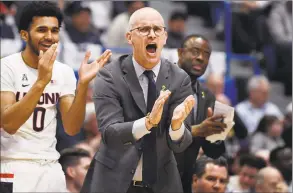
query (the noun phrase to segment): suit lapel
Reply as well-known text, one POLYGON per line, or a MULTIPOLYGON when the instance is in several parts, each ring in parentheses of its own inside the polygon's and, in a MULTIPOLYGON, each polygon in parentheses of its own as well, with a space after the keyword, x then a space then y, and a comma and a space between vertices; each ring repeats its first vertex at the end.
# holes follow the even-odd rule
POLYGON ((168 89, 170 85, 170 83, 168 79, 170 66, 169 66, 170 64, 163 59, 162 58, 160 69, 157 80, 156 81, 157 97, 159 96, 161 90, 163 85, 168 89))
POLYGON ((122 62, 122 71, 124 72, 124 76, 123 77, 129 88, 132 96, 135 102, 144 115, 146 115, 146 106, 143 94, 143 91, 139 83, 139 81, 136 75, 132 60, 132 55, 127 56, 122 62))

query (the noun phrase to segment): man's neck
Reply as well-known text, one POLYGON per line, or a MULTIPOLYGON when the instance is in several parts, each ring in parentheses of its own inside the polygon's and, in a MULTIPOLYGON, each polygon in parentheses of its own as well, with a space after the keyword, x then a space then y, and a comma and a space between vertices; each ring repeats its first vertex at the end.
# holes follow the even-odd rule
POLYGON ((26 47, 24 51, 21 54, 23 60, 25 64, 32 68, 37 69, 38 67, 38 56, 26 47))
POLYGON ((72 181, 72 183, 67 181, 66 183, 67 189, 69 192, 73 193, 80 192, 80 190, 78 190, 78 189, 72 181))
POLYGON ((192 84, 196 84, 198 80, 197 81, 197 77, 191 76, 190 77, 192 84))
POLYGON ((260 104, 255 103, 251 100, 249 100, 250 103, 253 108, 259 109, 263 108, 265 104, 260 105, 260 104))

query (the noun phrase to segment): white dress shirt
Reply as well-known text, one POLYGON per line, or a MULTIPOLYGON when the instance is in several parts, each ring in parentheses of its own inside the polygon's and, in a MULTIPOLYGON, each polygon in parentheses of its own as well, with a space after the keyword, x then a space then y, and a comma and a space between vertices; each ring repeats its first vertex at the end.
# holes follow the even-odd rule
MULTIPOLYGON (((145 102, 147 105, 148 87, 148 78, 143 74, 146 69, 144 68, 136 62, 134 58, 132 58, 133 63, 135 71, 142 89, 143 91, 145 102)), ((145 125, 145 117, 135 121, 133 125, 132 132, 133 135, 136 140, 138 140, 144 136, 150 133, 147 129, 145 125)), ((184 124, 182 124, 179 130, 173 131, 170 125, 169 132, 170 137, 173 141, 177 141, 180 140, 183 136, 185 128, 184 124)), ((133 178, 134 181, 142 181, 142 155, 140 159, 133 178)), ((161 60, 152 70, 154 74, 154 80, 156 81, 158 76, 161 64, 161 60)))

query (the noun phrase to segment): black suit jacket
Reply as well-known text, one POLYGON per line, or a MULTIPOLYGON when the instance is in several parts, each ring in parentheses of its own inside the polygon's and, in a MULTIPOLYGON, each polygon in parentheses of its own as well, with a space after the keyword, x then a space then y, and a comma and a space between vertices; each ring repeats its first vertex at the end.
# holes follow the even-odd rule
MULTIPOLYGON (((214 159, 220 157, 225 151, 225 146, 223 141, 218 143, 211 143, 203 137, 193 137, 193 141, 191 145, 183 152, 178 154, 175 154, 178 165, 178 168, 180 172, 181 177, 184 190, 185 193, 191 193, 191 188, 192 176, 193 166, 196 161, 200 147, 203 149, 205 155, 214 159)), ((192 113, 192 119, 191 121, 192 125, 197 125, 204 121, 207 117, 207 110, 210 106, 213 110, 215 103, 215 96, 205 87, 198 82, 195 82, 192 86, 194 94, 198 95, 197 96, 197 112, 196 119, 193 118, 193 110, 192 113)))
MULTIPOLYGON (((141 139, 137 141, 133 138, 132 129, 134 121, 146 116, 147 112, 142 89, 139 83, 132 61, 132 55, 120 56, 117 61, 113 61, 100 70, 95 80, 93 97, 95 105, 97 119, 102 136, 102 141, 100 147, 93 160, 88 171, 82 190, 82 192, 91 192, 108 193, 117 192, 122 193, 127 191, 131 183, 140 158, 142 154, 141 139)), ((169 134, 169 129, 173 111, 186 97, 192 94, 190 78, 183 70, 167 61, 162 59, 160 69, 156 83, 157 91, 157 96, 164 84, 172 93, 164 106, 162 118, 157 129, 156 146, 157 154, 158 176, 156 184, 152 188, 154 192, 183 192, 182 186, 175 158, 173 152, 182 152, 192 143, 192 137, 190 131, 190 123, 185 122, 186 127, 182 139, 178 142, 172 141, 169 134)))

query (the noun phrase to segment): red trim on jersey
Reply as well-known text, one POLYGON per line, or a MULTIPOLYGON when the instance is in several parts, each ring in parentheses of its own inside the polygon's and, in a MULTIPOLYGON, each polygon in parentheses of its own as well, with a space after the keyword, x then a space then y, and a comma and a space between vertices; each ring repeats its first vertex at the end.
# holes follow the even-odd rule
POLYGON ((8 173, 0 173, 0 178, 14 178, 14 174, 8 173))

